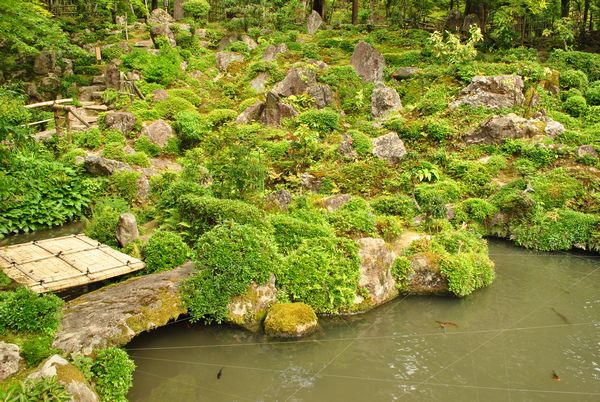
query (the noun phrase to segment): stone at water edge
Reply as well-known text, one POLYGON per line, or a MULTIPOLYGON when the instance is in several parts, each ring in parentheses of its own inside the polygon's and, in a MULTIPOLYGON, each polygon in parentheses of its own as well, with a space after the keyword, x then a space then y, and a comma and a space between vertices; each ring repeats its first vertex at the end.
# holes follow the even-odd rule
POLYGON ((19 368, 21 360, 20 353, 20 349, 18 345, 14 344, 6 343, 0 340, 0 381, 2 381, 19 371, 19 368))
POLYGON ((232 297, 228 305, 229 314, 226 321, 240 326, 254 332, 259 331, 261 322, 265 316, 269 307, 277 302, 277 289, 275 285, 275 276, 271 275, 269 281, 265 284, 260 285, 253 282, 248 286, 244 295, 236 296, 232 297))
POLYGON ((314 10, 313 10, 309 16, 307 20, 307 31, 309 35, 314 35, 320 27, 322 24, 322 18, 318 12, 314 10))
POLYGON ((397 164, 403 159, 407 152, 403 142, 395 132, 391 132, 387 134, 376 138, 372 139, 373 147, 372 152, 375 156, 392 164, 397 164))
POLYGON ((355 48, 351 60, 351 64, 358 75, 365 81, 375 83, 383 80, 383 73, 385 66, 385 59, 373 46, 366 42, 360 41, 355 48))
POLYGON ((386 86, 382 83, 379 83, 373 91, 371 99, 371 110, 373 117, 377 118, 393 112, 398 111, 402 108, 400 97, 395 89, 386 86))
POLYGON ((139 232, 137 226, 137 222, 134 214, 129 213, 124 213, 119 216, 118 224, 115 235, 121 247, 124 247, 131 243, 139 238, 139 232))
POLYGON ((264 326, 265 334, 272 337, 300 337, 314 331, 318 326, 318 319, 313 309, 308 305, 304 303, 279 303, 274 305, 269 309, 264 322, 264 326))
POLYGON ((392 299, 398 295, 398 291, 396 287, 396 283, 391 271, 396 258, 395 252, 387 245, 383 239, 371 238, 362 238, 357 240, 359 248, 360 267, 359 288, 366 290, 366 295, 357 296, 353 303, 362 311, 378 306, 392 299))

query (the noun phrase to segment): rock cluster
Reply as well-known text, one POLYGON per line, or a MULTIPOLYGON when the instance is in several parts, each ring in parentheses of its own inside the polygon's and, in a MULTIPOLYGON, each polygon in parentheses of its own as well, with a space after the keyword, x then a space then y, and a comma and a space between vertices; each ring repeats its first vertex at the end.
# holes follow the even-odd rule
POLYGON ((237 117, 236 123, 241 124, 248 124, 252 122, 257 121, 269 126, 279 127, 282 119, 296 116, 298 113, 292 106, 281 102, 280 98, 275 92, 268 92, 264 102, 260 101, 249 107, 237 117))
POLYGON ((479 127, 472 133, 464 137, 464 141, 469 144, 499 144, 508 139, 529 138, 537 136, 549 136, 553 137, 565 131, 564 125, 544 116, 528 119, 518 116, 513 113, 503 116, 494 116, 481 123, 479 127))
POLYGON ((524 85, 522 77, 514 75, 505 75, 501 76, 474 76, 470 84, 461 91, 458 98, 449 105, 451 110, 462 105, 469 105, 475 107, 481 106, 495 109, 508 108, 523 104, 525 99, 523 93, 524 85))

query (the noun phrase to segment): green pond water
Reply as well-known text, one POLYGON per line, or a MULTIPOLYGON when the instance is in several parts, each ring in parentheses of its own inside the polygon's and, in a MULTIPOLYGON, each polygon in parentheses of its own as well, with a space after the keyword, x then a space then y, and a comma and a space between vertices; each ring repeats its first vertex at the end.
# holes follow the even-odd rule
POLYGON ((193 325, 183 321, 137 337, 127 348, 137 365, 129 398, 133 401, 496 401, 600 401, 600 257, 574 253, 537 253, 517 248, 506 242, 492 240, 490 244, 490 254, 496 264, 497 278, 493 285, 464 299, 413 296, 397 299, 366 314, 342 318, 321 318, 321 330, 308 338, 294 341, 276 341, 232 327, 193 325), (435 321, 452 322, 458 325, 442 329, 435 321), (554 370, 561 381, 552 378, 554 370))

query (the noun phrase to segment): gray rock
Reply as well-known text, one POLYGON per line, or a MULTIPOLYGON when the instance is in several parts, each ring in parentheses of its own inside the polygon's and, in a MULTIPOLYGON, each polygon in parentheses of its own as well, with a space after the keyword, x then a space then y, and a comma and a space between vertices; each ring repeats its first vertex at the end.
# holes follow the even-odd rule
POLYGON ((19 371, 19 367, 21 360, 20 353, 20 349, 17 345, 3 342, 4 341, 0 341, 0 381, 3 381, 12 375, 19 371))
POLYGON ((152 142, 162 147, 166 145, 169 139, 175 136, 174 132, 171 126, 166 122, 162 120, 157 120, 144 126, 141 131, 141 135, 147 136, 152 142))
POLYGON ((352 199, 351 195, 347 194, 337 194, 339 195, 334 195, 323 199, 321 202, 323 206, 328 212, 332 212, 340 208, 346 204, 352 199))
POLYGON ((273 87, 272 91, 277 94, 283 96, 297 95, 305 93, 311 87, 317 85, 315 72, 307 68, 297 67, 293 67, 288 70, 285 78, 273 87))
POLYGON ((42 51, 34 58, 34 64, 33 69, 35 74, 41 75, 45 75, 49 73, 55 73, 60 69, 57 65, 57 57, 55 51, 42 51))
POLYGON ((47 379, 54 378, 61 384, 72 397, 71 401, 78 402, 98 402, 99 398, 87 382, 81 371, 59 355, 53 355, 46 360, 43 365, 28 376, 28 379, 39 379, 43 378, 47 379), (62 375, 62 372, 67 372, 67 375, 62 375), (59 366, 64 368, 59 370, 59 366))
POLYGON ((351 64, 359 76, 364 80, 368 82, 378 82, 383 80, 383 73, 385 66, 385 61, 383 56, 371 45, 361 40, 356 46, 351 59, 351 64))
POLYGON ((164 24, 168 24, 174 21, 173 20, 173 19, 169 13, 165 10, 160 8, 157 8, 153 10, 148 18, 148 24, 153 25, 164 24))
POLYGON ((494 116, 481 123, 479 127, 473 132, 464 138, 465 142, 471 144, 499 144, 507 139, 528 138, 545 135, 552 136, 564 131, 564 126, 557 122, 546 117, 542 117, 533 119, 526 119, 513 113, 503 116, 494 116))
POLYGON ((243 34, 240 39, 242 42, 246 44, 249 50, 254 50, 258 45, 251 37, 245 34, 243 34))
POLYGON ((177 43, 176 42, 175 36, 168 24, 160 24, 151 26, 150 31, 151 37, 154 44, 157 50, 159 46, 158 41, 163 37, 171 47, 176 47, 177 43))
POLYGON ((229 65, 234 62, 240 62, 244 60, 243 55, 233 52, 218 52, 216 56, 216 64, 218 69, 223 72, 226 71, 229 65))
POLYGON ((194 32, 194 35, 200 39, 206 39, 207 37, 207 33, 206 29, 201 28, 197 28, 194 32))
POLYGON ((260 330, 262 319, 270 306, 277 302, 277 289, 275 285, 275 276, 272 274, 268 283, 260 285, 253 282, 248 287, 245 294, 241 296, 233 297, 228 305, 228 314, 227 321, 234 324, 239 325, 251 331, 256 331, 260 330))
POLYGON ((247 124, 254 121, 258 121, 266 125, 276 127, 280 126, 282 118, 290 118, 296 116, 298 113, 292 106, 282 103, 278 95, 272 92, 268 92, 266 98, 266 102, 258 102, 248 108, 237 117, 236 122, 239 124, 247 124))
POLYGON ((399 80, 410 78, 419 74, 422 70, 422 69, 415 67, 400 67, 393 73, 392 74, 392 78, 399 80))
POLYGON ((321 109, 333 103, 333 92, 329 86, 325 84, 315 84, 308 88, 306 92, 309 95, 314 99, 314 105, 317 109, 321 109))
POLYGON ((396 297, 398 293, 395 280, 392 274, 391 270, 396 258, 396 254, 382 239, 372 238, 362 238, 356 241, 359 247, 360 268, 359 288, 366 289, 367 296, 362 295, 357 297, 354 302, 355 305, 360 305, 359 309, 364 310, 372 308, 382 304, 396 297))
POLYGON ((168 98, 168 94, 166 90, 162 89, 157 89, 152 92, 153 98, 154 101, 158 101, 165 100, 168 98))
POLYGON ((458 98, 449 105, 451 110, 462 105, 478 106, 482 106, 495 109, 508 108, 523 104, 525 99, 523 93, 524 86, 522 77, 513 75, 506 75, 502 76, 475 76, 470 84, 461 91, 458 98))
POLYGON ((454 9, 449 12, 449 13, 444 24, 444 30, 453 31, 458 31, 462 26, 463 19, 462 14, 458 9, 454 9))
POLYGON ((232 33, 225 36, 220 40, 217 48, 219 51, 223 51, 224 49, 232 43, 236 42, 240 36, 236 33, 232 33))
POLYGON ((130 165, 124 162, 114 160, 101 157, 94 155, 86 155, 84 158, 84 167, 88 173, 94 176, 111 176, 114 172, 124 170, 131 171, 133 170, 130 165))
POLYGON ((136 123, 136 118, 132 113, 128 112, 111 112, 106 114, 105 119, 105 123, 108 129, 112 129, 121 131, 124 135, 128 135, 135 127, 136 123))
POLYGON ((309 35, 314 35, 320 27, 322 24, 322 19, 319 13, 314 10, 313 10, 309 16, 307 20, 307 31, 309 35))
MULTIPOLYGON (((136 196, 138 201, 142 202, 147 200, 150 190, 150 183, 148 178, 145 173, 140 175, 139 179, 137 181, 137 192, 136 196)), ((150 176, 158 174, 156 172, 151 172, 150 176)))
POLYGON ((139 41, 135 42, 134 46, 138 48, 152 48, 154 44, 152 40, 141 40, 143 41, 139 41))
POLYGON ((251 87, 258 93, 262 93, 264 92, 266 88, 266 84, 270 76, 271 75, 267 72, 259 72, 255 78, 250 82, 251 87))
POLYGON ((373 147, 372 153, 380 159, 385 160, 392 164, 396 164, 400 162, 406 154, 407 152, 403 142, 395 132, 391 132, 387 134, 376 138, 372 139, 373 147))
POLYGON ((288 206, 292 200, 292 196, 290 192, 286 190, 278 190, 271 193, 265 198, 265 202, 268 206, 275 207, 281 210, 287 210, 288 206))
POLYGON ((171 270, 135 278, 86 294, 68 302, 64 305, 60 328, 53 342, 53 346, 68 355, 78 354, 89 355, 96 349, 127 344, 132 338, 138 334, 161 326, 185 313, 186 309, 180 297, 179 288, 182 281, 188 278, 193 269, 192 263, 171 270))
POLYGON ((110 63, 109 63, 104 74, 104 83, 107 88, 117 89, 117 90, 121 88, 121 79, 119 67, 120 61, 114 60, 110 63))
POLYGON ((337 151, 340 155, 346 159, 352 160, 358 158, 358 153, 353 147, 352 137, 350 135, 344 134, 343 139, 339 146, 337 151))
POLYGON ((371 99, 371 110, 373 117, 377 118, 396 111, 400 110, 402 106, 400 98, 396 90, 386 86, 381 82, 373 91, 371 99))
POLYGON ((122 213, 119 217, 119 219, 115 235, 121 247, 125 247, 130 243, 138 239, 139 237, 139 232, 137 227, 137 223, 135 215, 128 213, 122 213))
POLYGON ((449 292, 447 279, 440 273, 439 264, 439 257, 428 253, 415 254, 409 258, 411 263, 411 271, 408 276, 408 283, 405 291, 410 294, 433 295, 441 295, 448 294, 449 292))
POLYGON ((320 189, 322 181, 322 179, 316 177, 311 174, 307 173, 303 173, 300 177, 302 187, 312 192, 318 193, 320 189))
POLYGON ((289 49, 285 43, 279 43, 281 44, 274 45, 272 44, 267 47, 264 52, 262 59, 264 61, 272 61, 276 59, 278 54, 282 54, 288 52, 289 49))
POLYGON ((598 158, 598 154, 595 149, 592 145, 583 145, 577 148, 577 156, 581 158, 584 157, 589 157, 598 158))

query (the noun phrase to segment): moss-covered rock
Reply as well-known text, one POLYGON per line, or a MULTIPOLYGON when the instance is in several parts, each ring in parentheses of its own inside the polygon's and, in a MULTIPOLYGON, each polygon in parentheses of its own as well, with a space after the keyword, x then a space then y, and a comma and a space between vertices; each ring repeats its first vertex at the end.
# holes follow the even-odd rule
POLYGON ((299 337, 311 332, 317 328, 318 322, 317 317, 313 309, 305 303, 280 303, 272 306, 269 310, 266 318, 264 324, 265 333, 269 336, 278 337, 299 337))
POLYGON ((267 308, 277 301, 277 290, 275 286, 275 278, 272 274, 269 282, 263 285, 259 285, 254 282, 248 286, 246 293, 242 295, 233 297, 228 305, 229 312, 227 317, 227 321, 240 326, 251 331, 255 332, 260 330, 260 326, 267 313, 267 308))

